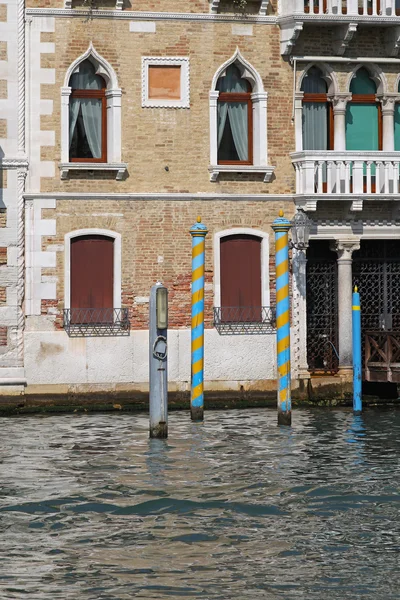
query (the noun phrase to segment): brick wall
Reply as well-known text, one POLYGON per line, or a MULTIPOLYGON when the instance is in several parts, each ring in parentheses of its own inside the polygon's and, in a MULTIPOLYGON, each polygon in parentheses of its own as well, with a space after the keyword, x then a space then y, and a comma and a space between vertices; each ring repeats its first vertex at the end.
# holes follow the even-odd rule
POLYGON ((232 23, 156 21, 156 33, 134 33, 129 31, 129 20, 93 19, 89 28, 84 18, 55 19, 55 32, 42 32, 41 41, 55 42, 55 53, 42 55, 41 68, 56 68, 56 84, 41 84, 41 99, 53 101, 53 114, 41 116, 40 126, 42 131, 55 131, 55 146, 41 146, 41 160, 53 161, 56 166, 61 160, 60 135, 60 89, 63 85, 66 71, 72 62, 86 51, 91 41, 96 49, 115 69, 122 92, 122 160, 128 163, 129 176, 123 181, 117 182, 112 174, 89 175, 85 174, 72 175, 68 180, 61 182, 57 168, 55 177, 41 178, 41 191, 76 191, 78 184, 81 191, 98 191, 100 186, 103 192, 199 192, 244 193, 292 193, 294 189, 294 174, 289 154, 294 148, 294 130, 291 122, 292 100, 292 67, 281 59, 279 43, 279 28, 273 25, 252 25, 253 35, 245 36, 232 34, 232 23), (209 93, 213 76, 218 68, 234 54, 236 47, 261 75, 268 98, 268 163, 276 167, 275 176, 270 184, 264 184, 262 175, 223 175, 216 184, 209 181, 209 93), (142 108, 142 77, 141 56, 188 56, 190 60, 190 109, 142 108))
MULTIPOLYGON (((206 240, 206 283, 212 284, 214 271, 213 253, 214 234, 223 230, 238 227, 249 227, 270 233, 271 271, 271 291, 273 297, 273 259, 273 233, 270 226, 282 207, 289 218, 294 209, 291 202, 262 201, 258 202, 221 200, 213 202, 203 201, 100 201, 76 200, 58 200, 56 210, 45 209, 45 218, 55 218, 57 223, 57 235, 43 238, 41 250, 45 251, 49 244, 63 245, 65 234, 74 230, 94 227, 119 232, 122 237, 122 305, 129 308, 133 329, 147 328, 148 318, 148 304, 136 302, 135 298, 149 296, 150 287, 159 279, 169 288, 169 327, 190 327, 191 295, 190 291, 191 275, 191 238, 189 230, 199 214, 209 230, 206 240)), ((64 251, 57 253, 57 268, 42 269, 42 275, 57 278, 57 301, 42 301, 42 314, 54 314, 58 310, 57 327, 61 327, 64 302, 64 251)), ((212 326, 213 293, 212 288, 206 292, 205 303, 206 326, 212 326)))

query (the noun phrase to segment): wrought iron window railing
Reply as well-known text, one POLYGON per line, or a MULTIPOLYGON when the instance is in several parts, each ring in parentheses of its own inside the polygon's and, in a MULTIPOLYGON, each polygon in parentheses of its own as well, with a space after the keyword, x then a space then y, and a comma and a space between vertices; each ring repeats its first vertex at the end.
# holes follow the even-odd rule
POLYGON ((63 314, 63 326, 65 330, 70 337, 93 337, 98 336, 102 337, 111 336, 129 336, 130 332, 130 325, 128 309, 124 308, 113 309, 109 308, 98 309, 92 308, 73 308, 71 309, 64 309, 63 314))
POLYGON ((275 332, 276 324, 276 316, 274 307, 214 307, 214 326, 220 335, 263 334, 270 334, 275 332))

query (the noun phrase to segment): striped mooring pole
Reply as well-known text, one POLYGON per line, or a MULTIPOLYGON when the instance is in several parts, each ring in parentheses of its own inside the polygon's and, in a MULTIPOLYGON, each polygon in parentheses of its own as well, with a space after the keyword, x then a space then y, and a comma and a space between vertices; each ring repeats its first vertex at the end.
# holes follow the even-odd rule
POLYGON ((190 233, 192 237, 192 280, 191 343, 191 419, 194 421, 202 421, 204 418, 204 280, 205 258, 205 238, 208 232, 207 227, 201 223, 201 217, 197 217, 197 222, 190 228, 190 233))
POLYGON ((362 411, 362 372, 361 349, 361 320, 360 297, 357 286, 355 286, 352 296, 352 329, 353 351, 353 410, 355 414, 360 414, 362 411))
POLYGON ((288 233, 291 226, 290 221, 285 218, 282 209, 277 219, 273 222, 272 227, 275 233, 276 290, 276 316, 277 338, 277 373, 278 419, 278 425, 291 425, 291 375, 290 352, 290 314, 289 291, 289 250, 288 233))

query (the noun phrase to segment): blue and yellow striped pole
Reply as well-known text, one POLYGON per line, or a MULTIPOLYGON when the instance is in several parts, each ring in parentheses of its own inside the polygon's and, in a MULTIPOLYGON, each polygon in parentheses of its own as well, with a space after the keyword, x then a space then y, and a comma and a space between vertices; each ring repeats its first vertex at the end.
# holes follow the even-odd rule
POLYGON ((361 347, 361 321, 360 298, 357 286, 355 286, 352 298, 352 328, 353 350, 353 410, 355 414, 360 414, 362 411, 362 370, 361 347))
POLYGON ((290 353, 290 314, 289 291, 289 254, 288 233, 291 226, 291 222, 284 217, 284 212, 280 210, 279 217, 271 224, 275 234, 276 287, 276 316, 277 338, 277 378, 278 388, 277 392, 278 398, 278 425, 291 425, 291 376, 290 353))
POLYGON ((204 418, 204 280, 205 258, 205 238, 208 232, 207 227, 201 223, 201 219, 199 216, 196 223, 191 227, 190 232, 192 239, 192 294, 191 347, 191 419, 195 421, 202 421, 204 418))

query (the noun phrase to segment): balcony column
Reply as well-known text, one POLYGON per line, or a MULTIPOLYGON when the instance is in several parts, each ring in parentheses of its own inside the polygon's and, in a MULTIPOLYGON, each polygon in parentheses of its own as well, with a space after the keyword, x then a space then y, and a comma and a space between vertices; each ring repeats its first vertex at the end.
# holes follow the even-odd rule
POLYGON ((346 151, 346 133, 345 122, 347 102, 351 100, 352 96, 346 93, 339 93, 332 97, 332 101, 334 114, 334 151, 346 151))
POLYGON ((332 249, 337 252, 338 256, 337 262, 338 268, 338 322, 339 344, 338 352, 339 354, 339 372, 343 375, 351 376, 352 370, 352 270, 352 253, 360 248, 360 242, 358 239, 350 238, 348 239, 341 239, 334 242, 332 249))
POLYGON ((295 145, 296 151, 303 151, 303 100, 304 92, 296 92, 295 95, 294 120, 295 128, 295 145))
POLYGON ((382 150, 388 152, 394 152, 394 122, 395 100, 395 96, 384 95, 384 96, 379 97, 382 107, 382 150))

